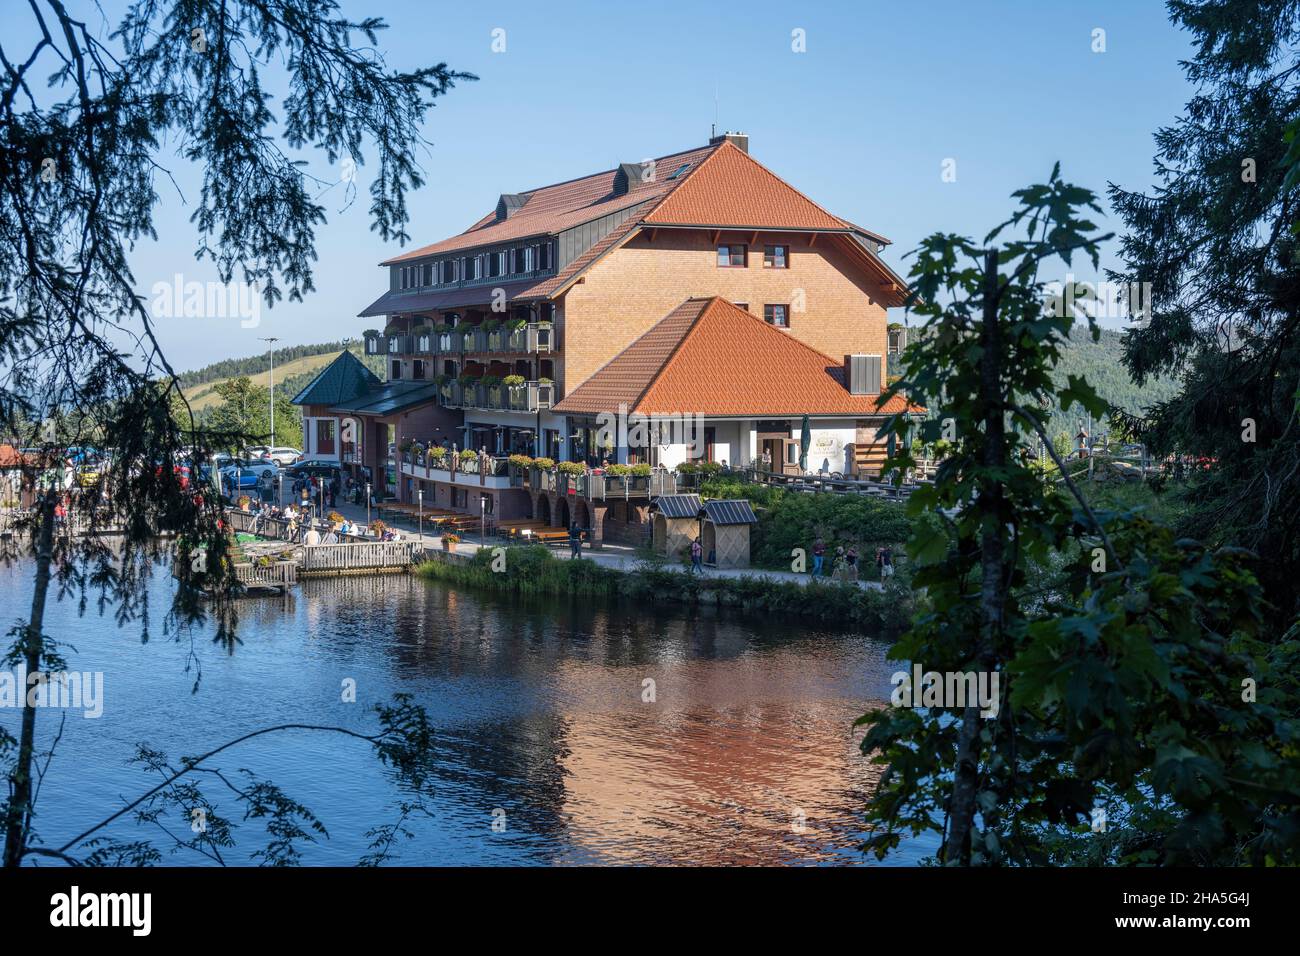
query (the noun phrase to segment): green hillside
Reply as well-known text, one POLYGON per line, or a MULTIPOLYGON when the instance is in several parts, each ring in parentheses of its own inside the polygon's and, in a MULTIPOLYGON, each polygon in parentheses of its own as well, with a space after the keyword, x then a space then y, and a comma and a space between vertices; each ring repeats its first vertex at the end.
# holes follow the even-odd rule
MULTIPOLYGON (((1122 331, 1103 329, 1098 341, 1094 342, 1085 325, 1074 330, 1069 347, 1052 375, 1057 384, 1064 384, 1069 375, 1081 376, 1095 388, 1099 395, 1113 405, 1133 414, 1141 413, 1155 404, 1170 398, 1177 392, 1177 380, 1167 377, 1151 381, 1139 388, 1131 379, 1123 362, 1122 331)), ((1054 436, 1061 432, 1075 435, 1082 421, 1086 426, 1086 413, 1076 406, 1066 413, 1054 408, 1048 423, 1048 433, 1054 436)), ((889 358, 889 371, 891 375, 897 374, 897 356, 892 354, 889 358)), ((1097 435, 1105 430, 1105 422, 1095 422, 1091 433, 1097 435)), ((914 338, 920 330, 912 328, 908 334, 914 338)))
MULTIPOLYGON (((275 382, 277 392, 291 396, 297 393, 345 349, 351 351, 382 378, 383 372, 382 361, 376 357, 366 357, 360 342, 333 342, 276 350, 275 382)), ((254 383, 265 387, 268 381, 268 357, 264 354, 248 358, 228 359, 179 375, 185 396, 197 414, 203 415, 220 402, 215 386, 234 378, 247 375, 254 383)))

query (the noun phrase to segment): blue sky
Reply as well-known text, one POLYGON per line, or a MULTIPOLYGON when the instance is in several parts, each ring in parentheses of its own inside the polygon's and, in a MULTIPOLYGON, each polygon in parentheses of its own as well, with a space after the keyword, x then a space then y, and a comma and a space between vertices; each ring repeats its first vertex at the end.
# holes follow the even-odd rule
MULTIPOLYGON (((481 77, 441 98, 424 131, 434 146, 425 160, 430 185, 411 197, 411 237, 416 246, 459 232, 495 205, 496 196, 705 143, 716 115, 719 128, 747 131, 754 156, 829 210, 894 240, 885 258, 905 275, 904 253, 936 229, 980 236, 1009 212, 1011 190, 1044 179, 1058 159, 1067 178, 1103 194, 1108 181, 1142 189, 1151 183, 1153 132, 1176 117, 1191 92, 1177 64, 1191 49, 1155 0, 972 0, 932 2, 749 3, 461 3, 345 0, 344 9, 355 15, 380 14, 392 27, 380 37, 391 66, 411 67, 440 60, 481 77), (505 53, 492 53, 492 30, 505 29, 505 53), (941 163, 956 159, 956 182, 942 182, 941 163), (791 51, 794 29, 805 30, 806 53, 791 51), (1105 53, 1092 52, 1095 28, 1105 29, 1105 53)), ((355 315, 385 289, 378 261, 400 250, 369 231, 363 166, 357 202, 345 209, 339 188, 324 196, 330 222, 318 231, 317 291, 301 303, 282 303, 263 313, 259 329, 242 329, 236 319, 162 320, 160 339, 178 370, 260 351, 259 336, 277 335, 285 345, 357 336, 369 324, 355 315)), ((161 182, 160 241, 140 248, 133 259, 142 293, 177 272, 204 282, 213 272, 194 261, 189 209, 161 182)), ((324 178, 337 177, 320 160, 313 170, 324 178)), ((181 174, 182 188, 194 194, 193 178, 181 174)))

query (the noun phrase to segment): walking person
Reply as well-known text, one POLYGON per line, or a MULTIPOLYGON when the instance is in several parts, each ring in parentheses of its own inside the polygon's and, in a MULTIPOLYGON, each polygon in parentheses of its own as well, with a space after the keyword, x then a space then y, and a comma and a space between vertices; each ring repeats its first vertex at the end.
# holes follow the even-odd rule
POLYGON ((569 543, 571 554, 571 559, 576 559, 580 557, 582 540, 581 537, 581 531, 576 522, 572 522, 569 529, 569 543))
POLYGON ((845 555, 848 579, 855 584, 858 582, 858 569, 857 565, 858 559, 858 553, 855 545, 850 545, 845 555))
POLYGON ((894 567, 891 547, 887 546, 881 550, 881 571, 882 581, 886 578, 892 577, 894 573, 894 567))
POLYGON ((692 566, 692 573, 698 573, 702 574, 702 547, 698 538, 692 541, 690 551, 692 566))
POLYGON ((813 567, 811 572, 813 577, 823 576, 823 570, 824 558, 826 547, 822 538, 819 534, 813 545, 812 551, 813 557, 813 567))

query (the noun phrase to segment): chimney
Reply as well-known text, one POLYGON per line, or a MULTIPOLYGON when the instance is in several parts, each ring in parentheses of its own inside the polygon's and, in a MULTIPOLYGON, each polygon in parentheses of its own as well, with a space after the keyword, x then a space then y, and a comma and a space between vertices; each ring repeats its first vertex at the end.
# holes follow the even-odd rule
POLYGON ((881 391, 881 378, 882 364, 880 355, 852 354, 844 356, 844 382, 851 395, 875 395, 881 391))
POLYGON ((709 141, 709 145, 716 145, 725 141, 730 142, 744 153, 748 154, 749 150, 749 138, 748 134, 738 131, 728 131, 723 134, 713 136, 709 141))

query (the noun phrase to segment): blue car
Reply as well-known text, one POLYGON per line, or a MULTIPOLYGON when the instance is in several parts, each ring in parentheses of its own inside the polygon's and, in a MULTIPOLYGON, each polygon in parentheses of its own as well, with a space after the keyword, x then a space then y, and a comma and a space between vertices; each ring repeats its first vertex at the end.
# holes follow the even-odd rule
POLYGON ((259 482, 265 477, 274 482, 279 470, 274 462, 261 461, 257 462, 240 462, 236 464, 229 464, 219 469, 218 474, 221 484, 221 492, 227 497, 232 497, 238 493, 254 494, 259 488, 259 482))

